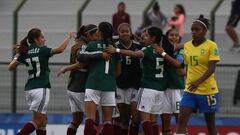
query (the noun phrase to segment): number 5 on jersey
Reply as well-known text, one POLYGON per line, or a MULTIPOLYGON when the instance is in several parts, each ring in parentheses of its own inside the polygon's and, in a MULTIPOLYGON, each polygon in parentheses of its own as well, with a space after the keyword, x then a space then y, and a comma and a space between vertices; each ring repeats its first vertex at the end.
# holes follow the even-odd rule
POLYGON ((158 78, 163 78, 163 58, 156 58, 156 70, 160 72, 157 74, 155 74, 155 77, 158 78))

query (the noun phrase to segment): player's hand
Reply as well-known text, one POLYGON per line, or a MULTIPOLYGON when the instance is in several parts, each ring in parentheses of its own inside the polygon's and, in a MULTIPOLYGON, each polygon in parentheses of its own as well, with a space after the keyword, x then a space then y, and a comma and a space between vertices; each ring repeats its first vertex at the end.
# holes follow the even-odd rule
POLYGON ((200 82, 199 81, 195 81, 195 82, 188 83, 190 84, 188 88, 189 91, 194 92, 195 92, 200 84, 200 82))
POLYGON ((109 46, 105 48, 105 51, 108 53, 112 54, 116 53, 116 48, 111 45, 109 45, 109 46))
POLYGON ((75 34, 75 32, 68 32, 68 34, 69 38, 73 38, 75 34))
POLYGON ((104 52, 102 54, 102 58, 106 61, 110 60, 111 58, 111 54, 104 52))
POLYGON ((62 68, 58 71, 57 76, 58 78, 62 73, 63 75, 66 71, 66 68, 62 67, 64 68, 62 68))
POLYGON ((177 43, 174 49, 176 51, 184 48, 184 44, 181 44, 177 43))
POLYGON ((155 43, 152 47, 154 48, 156 53, 161 54, 164 52, 164 49, 160 46, 156 44, 155 43))

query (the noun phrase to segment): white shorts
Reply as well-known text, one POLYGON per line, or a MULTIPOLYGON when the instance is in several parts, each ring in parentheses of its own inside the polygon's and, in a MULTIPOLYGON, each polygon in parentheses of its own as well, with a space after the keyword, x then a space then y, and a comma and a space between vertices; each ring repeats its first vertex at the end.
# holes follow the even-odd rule
POLYGON ((121 103, 130 104, 132 102, 137 102, 137 98, 138 90, 137 90, 133 88, 125 89, 117 88, 116 93, 116 101, 117 103, 121 103))
POLYGON ((163 113, 167 113, 170 114, 175 113, 179 113, 179 107, 182 96, 182 94, 181 94, 183 90, 179 89, 166 89, 168 90, 164 91, 165 98, 164 103, 163 113))
POLYGON ((163 104, 164 96, 164 92, 162 91, 160 91, 152 89, 145 88, 141 88, 139 91, 138 95, 139 97, 137 107, 138 110, 144 112, 152 114, 162 114, 163 110, 163 104))
POLYGON ((72 112, 84 112, 84 101, 85 93, 83 92, 74 92, 67 90, 67 95, 68 93, 69 100, 71 111, 72 112))
POLYGON ((85 93, 85 97, 84 101, 93 101, 95 104, 103 106, 116 106, 115 93, 116 92, 110 91, 111 92, 105 91, 96 90, 90 89, 86 89, 85 93))
POLYGON ((46 114, 49 101, 50 97, 50 89, 46 88, 36 88, 38 89, 34 89, 26 91, 25 92, 26 99, 28 106, 29 104, 29 110, 37 112, 44 114, 46 114))

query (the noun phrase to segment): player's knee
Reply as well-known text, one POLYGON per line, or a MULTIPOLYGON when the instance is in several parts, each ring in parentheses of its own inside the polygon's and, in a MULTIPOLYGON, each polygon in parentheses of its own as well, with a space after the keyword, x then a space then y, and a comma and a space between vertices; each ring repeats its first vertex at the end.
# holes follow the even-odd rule
POLYGON ((80 112, 76 113, 74 113, 73 116, 73 121, 72 119, 73 123, 75 123, 76 125, 80 125, 82 121, 83 117, 83 113, 82 112, 78 113, 80 112))
POLYGON ((48 122, 47 116, 43 115, 44 116, 40 116, 34 117, 33 121, 36 123, 37 127, 45 127, 47 124, 47 120, 48 122))

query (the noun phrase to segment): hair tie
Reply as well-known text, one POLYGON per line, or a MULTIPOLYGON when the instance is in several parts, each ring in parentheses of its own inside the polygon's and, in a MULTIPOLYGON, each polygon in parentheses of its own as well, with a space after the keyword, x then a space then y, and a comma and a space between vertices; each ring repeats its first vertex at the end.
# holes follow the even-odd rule
POLYGON ((27 45, 30 46, 31 45, 28 39, 26 39, 27 45))
POLYGON ((208 29, 207 25, 202 21, 197 19, 198 20, 194 20, 193 23, 195 22, 199 22, 200 23, 207 29, 208 29))

